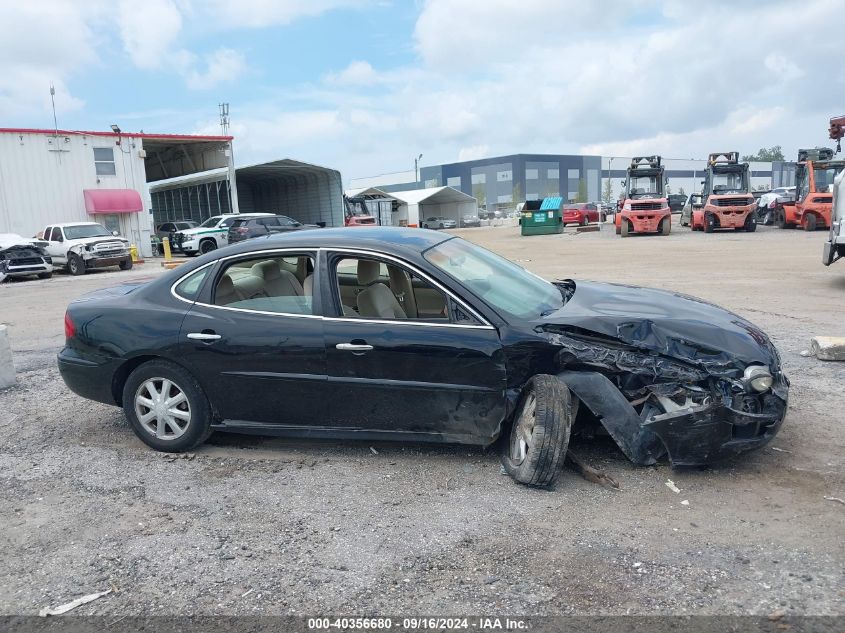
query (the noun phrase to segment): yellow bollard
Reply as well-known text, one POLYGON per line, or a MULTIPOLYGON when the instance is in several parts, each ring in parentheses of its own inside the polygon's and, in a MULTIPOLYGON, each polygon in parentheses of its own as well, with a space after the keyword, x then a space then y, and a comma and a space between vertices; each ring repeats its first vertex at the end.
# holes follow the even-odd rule
POLYGON ((168 262, 172 260, 172 256, 170 246, 169 237, 163 237, 162 242, 164 253, 164 259, 168 262))
POLYGON ((130 252, 131 258, 133 263, 137 263, 140 261, 138 255, 138 251, 136 245, 132 244, 130 246, 130 252))

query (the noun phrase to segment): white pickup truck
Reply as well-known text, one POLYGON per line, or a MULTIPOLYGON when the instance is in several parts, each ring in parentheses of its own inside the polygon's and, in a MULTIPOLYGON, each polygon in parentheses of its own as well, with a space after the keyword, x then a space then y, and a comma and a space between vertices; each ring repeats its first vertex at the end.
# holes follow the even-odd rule
POLYGON ((133 264, 129 248, 129 241, 110 231, 100 224, 91 222, 53 224, 45 228, 42 239, 47 243, 45 250, 52 258, 54 266, 64 266, 73 275, 82 275, 89 269, 118 265, 121 270, 130 270, 133 264))
POLYGON ((229 228, 236 218, 247 217, 273 216, 273 213, 250 213, 248 214, 226 214, 214 216, 203 222, 200 226, 179 231, 174 234, 171 246, 175 251, 180 251, 186 255, 204 254, 228 244, 227 238, 229 228))
POLYGON ((834 179, 833 192, 833 201, 831 213, 831 225, 828 239, 825 243, 823 250, 823 264, 828 266, 837 260, 845 256, 845 171, 841 171, 834 179))

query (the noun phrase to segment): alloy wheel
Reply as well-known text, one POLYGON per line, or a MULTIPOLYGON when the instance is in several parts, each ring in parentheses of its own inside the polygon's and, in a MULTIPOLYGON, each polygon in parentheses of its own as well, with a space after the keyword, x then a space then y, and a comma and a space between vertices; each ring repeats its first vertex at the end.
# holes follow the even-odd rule
POLYGON ((190 425, 191 417, 191 408, 187 397, 183 390, 175 383, 169 379, 158 377, 153 377, 143 382, 136 392, 134 400, 135 412, 141 427, 160 440, 174 440, 182 436, 190 425))
POLYGON ((510 457, 516 465, 521 464, 525 459, 531 446, 533 433, 536 422, 536 398, 533 393, 529 393, 526 397, 518 419, 515 423, 511 436, 510 457))

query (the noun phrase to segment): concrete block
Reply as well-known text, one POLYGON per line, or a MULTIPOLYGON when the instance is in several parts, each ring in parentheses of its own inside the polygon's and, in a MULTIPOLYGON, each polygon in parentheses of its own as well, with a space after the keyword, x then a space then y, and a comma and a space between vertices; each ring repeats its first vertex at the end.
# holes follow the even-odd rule
POLYGON ((16 380, 16 373, 12 359, 12 354, 8 334, 8 330, 6 325, 0 325, 0 389, 10 387, 14 385, 16 380))
POLYGON ((835 361, 845 361, 845 337, 839 337, 819 336, 811 339, 811 352, 818 360, 835 361))

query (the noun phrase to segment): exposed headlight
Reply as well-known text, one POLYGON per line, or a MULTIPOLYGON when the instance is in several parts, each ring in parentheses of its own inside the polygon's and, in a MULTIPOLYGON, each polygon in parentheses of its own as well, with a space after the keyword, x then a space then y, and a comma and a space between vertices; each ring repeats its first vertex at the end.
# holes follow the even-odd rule
POLYGON ((622 210, 625 211, 630 211, 632 207, 631 208, 631 203, 625 203, 622 210))
POLYGON ((759 365, 752 365, 747 367, 744 373, 743 380, 745 384, 755 391, 760 392, 768 391, 773 386, 773 377, 766 367, 759 365))

